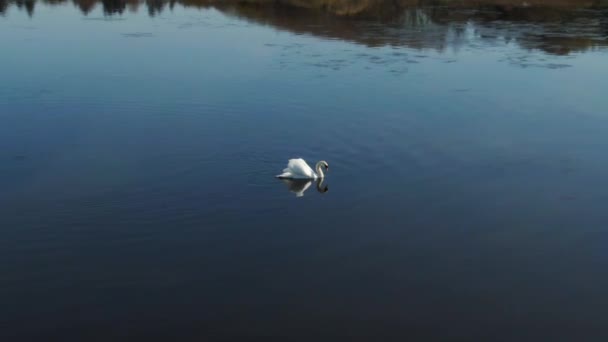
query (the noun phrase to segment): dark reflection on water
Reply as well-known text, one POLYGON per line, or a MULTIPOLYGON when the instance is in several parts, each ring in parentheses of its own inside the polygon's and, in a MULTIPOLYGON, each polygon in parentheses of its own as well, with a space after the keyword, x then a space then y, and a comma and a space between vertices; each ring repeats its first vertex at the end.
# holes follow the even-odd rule
MULTIPOLYGON (((562 55, 595 47, 608 45, 608 4, 600 1, 596 2, 565 1, 561 2, 543 1, 533 2, 534 6, 516 1, 510 2, 477 1, 449 2, 438 6, 432 1, 391 2, 381 1, 363 1, 356 4, 342 2, 323 4, 293 2, 298 6, 290 6, 265 2, 212 1, 200 0, 131 0, 73 0, 74 4, 86 15, 99 3, 106 15, 120 15, 128 9, 136 12, 140 6, 145 6, 150 16, 160 15, 166 8, 172 10, 176 4, 187 7, 206 8, 216 8, 228 14, 293 32, 351 41, 371 46, 396 45, 405 45, 410 47, 443 49, 449 46, 457 46, 462 43, 468 25, 475 25, 476 34, 486 40, 515 41, 528 49, 540 49, 549 53, 562 55), (322 11, 316 7, 324 7, 322 11)), ((0 13, 5 12, 11 3, 33 15, 36 0, 0 0, 0 13)), ((44 0, 48 4, 61 4, 68 0, 44 0)))
POLYGON ((319 193, 323 194, 329 191, 328 185, 323 185, 324 179, 312 180, 285 179, 280 180, 285 184, 286 184, 290 192, 294 193, 298 197, 303 197, 305 193, 312 184, 315 184, 316 188, 319 193))
POLYGON ((443 49, 449 46, 457 46, 463 43, 467 25, 475 25, 476 34, 488 41, 501 39, 507 41, 516 41, 526 48, 541 49, 549 53, 566 54, 608 44, 608 10, 593 9, 549 7, 519 8, 490 6, 468 7, 421 7, 409 6, 398 8, 390 15, 363 17, 365 20, 353 20, 349 18, 322 15, 314 11, 303 11, 290 8, 252 9, 247 7, 223 6, 223 10, 241 17, 294 32, 352 41, 370 46, 401 45, 417 48, 428 48, 443 49))

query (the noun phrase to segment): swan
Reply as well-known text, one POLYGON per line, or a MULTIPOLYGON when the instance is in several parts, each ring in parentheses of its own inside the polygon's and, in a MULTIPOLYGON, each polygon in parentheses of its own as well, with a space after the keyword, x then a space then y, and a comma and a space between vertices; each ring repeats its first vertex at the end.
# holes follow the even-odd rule
POLYGON ((289 160, 286 168, 284 169, 282 174, 276 176, 277 178, 286 179, 324 179, 324 174, 322 168, 324 167, 327 172, 329 168, 328 162, 324 161, 320 161, 316 164, 315 168, 316 172, 301 158, 297 158, 295 159, 291 159, 289 160))
MULTIPOLYGON (((303 197, 306 190, 310 187, 314 180, 306 179, 281 179, 287 186, 290 192, 294 193, 298 197, 303 197)), ((323 186, 323 178, 319 178, 315 181, 316 185, 317 191, 322 194, 326 193, 328 190, 328 186, 323 186)))

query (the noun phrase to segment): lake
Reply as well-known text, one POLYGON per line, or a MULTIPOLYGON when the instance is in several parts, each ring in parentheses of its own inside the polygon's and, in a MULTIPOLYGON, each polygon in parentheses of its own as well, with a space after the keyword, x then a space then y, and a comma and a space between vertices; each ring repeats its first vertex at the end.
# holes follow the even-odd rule
POLYGON ((561 1, 551 8, 538 3, 505 5, 509 1, 470 1, 430 6, 427 1, 357 2, 344 7, 312 2, 305 8, 266 2, 133 0, 1 1, 0 6, 0 275, 0 340, 5 341, 317 341, 605 341, 608 337, 608 186, 608 3, 561 1), (323 183, 289 183, 273 178, 296 156, 313 164, 325 159, 331 167, 323 183))

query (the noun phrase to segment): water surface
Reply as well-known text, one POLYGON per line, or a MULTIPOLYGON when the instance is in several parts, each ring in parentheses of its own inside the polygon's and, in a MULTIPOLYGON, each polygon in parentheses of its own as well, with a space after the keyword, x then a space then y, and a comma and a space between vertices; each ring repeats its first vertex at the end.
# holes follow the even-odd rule
POLYGON ((8 2, 0 2, 0 75, 0 258, 1 335, 5 341, 106 341, 287 339, 384 340, 605 341, 608 312, 608 189, 604 185, 608 169, 608 16, 604 8, 406 7, 347 16, 310 9, 187 2, 8 2), (291 157, 329 161, 331 171, 321 187, 290 187, 273 178, 291 157))

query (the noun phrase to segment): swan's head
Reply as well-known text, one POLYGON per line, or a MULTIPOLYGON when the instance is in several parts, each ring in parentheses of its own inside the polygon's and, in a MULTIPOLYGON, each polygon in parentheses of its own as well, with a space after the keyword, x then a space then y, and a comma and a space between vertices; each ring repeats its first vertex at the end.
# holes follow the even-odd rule
POLYGON ((324 167, 327 172, 329 170, 329 166, 327 162, 325 161, 320 161, 319 164, 323 167, 324 167))

